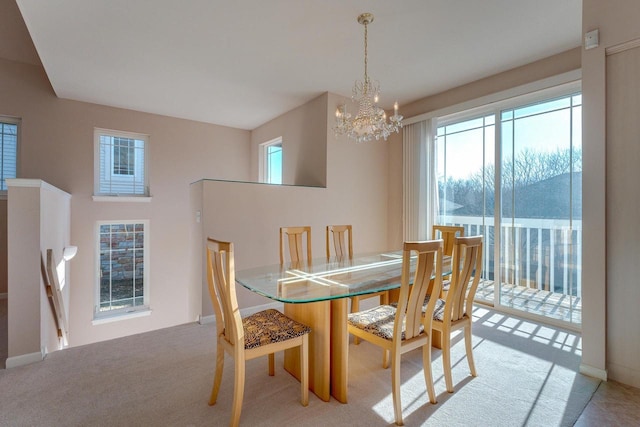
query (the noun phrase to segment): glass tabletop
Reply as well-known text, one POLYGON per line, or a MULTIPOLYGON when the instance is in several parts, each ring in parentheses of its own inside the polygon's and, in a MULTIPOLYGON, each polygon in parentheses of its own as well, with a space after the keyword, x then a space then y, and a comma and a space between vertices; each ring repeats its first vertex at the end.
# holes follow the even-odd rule
MULTIPOLYGON (((248 289, 266 297, 286 303, 304 303, 349 297, 399 288, 402 264, 402 251, 393 252, 375 253, 356 256, 352 259, 323 258, 313 259, 310 263, 306 262, 282 265, 278 264, 236 271, 236 281, 248 289)), ((443 264, 443 275, 451 274, 450 257, 445 257, 443 264)), ((415 257, 412 257, 411 272, 415 269, 415 257)))

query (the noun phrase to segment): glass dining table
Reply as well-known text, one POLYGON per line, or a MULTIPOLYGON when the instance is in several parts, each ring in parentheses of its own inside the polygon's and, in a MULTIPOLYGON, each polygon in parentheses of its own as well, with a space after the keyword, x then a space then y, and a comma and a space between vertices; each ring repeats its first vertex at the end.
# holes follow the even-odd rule
MULTIPOLYGON (((347 402, 348 335, 347 328, 347 297, 389 290, 393 301, 393 292, 399 290, 402 265, 402 251, 393 251, 364 254, 348 258, 320 258, 293 264, 277 264, 236 271, 236 281, 246 288, 265 297, 284 303, 285 315, 312 327, 309 343, 309 388, 324 401, 329 401, 331 396, 343 403, 347 402)), ((284 364, 286 370, 299 379, 300 371, 298 349, 285 350, 284 364)), ((443 276, 451 273, 450 257, 444 257, 442 271, 443 276)), ((415 256, 412 260, 412 273, 415 266, 415 256)))

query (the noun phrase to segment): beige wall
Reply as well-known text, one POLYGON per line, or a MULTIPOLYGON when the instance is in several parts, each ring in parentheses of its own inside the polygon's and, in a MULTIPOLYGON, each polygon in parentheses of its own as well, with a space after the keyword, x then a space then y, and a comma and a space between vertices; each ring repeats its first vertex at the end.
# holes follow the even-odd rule
POLYGON ((8 265, 9 284, 8 313, 8 354, 7 367, 13 367, 39 360, 46 353, 62 348, 62 343, 58 338, 55 316, 44 286, 43 271, 46 266, 48 249, 52 249, 56 272, 58 274, 63 296, 60 307, 65 308, 64 313, 68 319, 68 303, 70 295, 69 277, 66 266, 62 259, 63 248, 70 245, 70 195, 40 180, 11 179, 7 181, 9 190, 8 207, 9 250, 8 265))
MULTIPOLYGON (((40 191, 40 239, 39 246, 44 262, 47 263, 47 249, 53 249, 53 260, 56 264, 56 271, 60 285, 62 286, 62 302, 61 306, 64 310, 66 319, 69 319, 69 303, 71 295, 71 266, 73 261, 65 262, 62 257, 64 247, 71 245, 70 241, 71 213, 71 196, 48 184, 39 181, 40 191)), ((41 346, 49 352, 57 350, 62 348, 62 344, 59 340, 55 325, 55 315, 51 307, 50 302, 43 285, 39 285, 41 294, 41 346)), ((37 269, 38 265, 22 265, 27 268, 37 269)), ((13 204, 13 199, 8 202, 13 204)), ((11 299, 8 304, 13 304, 11 299)))
POLYGON ((540 80, 580 68, 581 48, 575 48, 568 51, 519 67, 428 97, 421 99, 402 107, 401 112, 407 118, 492 94, 505 90, 540 80))
POLYGON ((71 243, 79 248, 71 273, 72 294, 70 304, 70 344, 78 345, 188 322, 196 319, 200 309, 200 297, 192 298, 193 277, 188 274, 192 260, 190 236, 192 222, 189 184, 203 178, 250 179, 250 133, 246 131, 115 108, 60 99, 55 96, 41 67, 0 59, 0 114, 22 118, 19 168, 21 177, 42 179, 72 194, 71 215, 71 243), (96 280, 95 225, 98 220, 122 220, 147 218, 150 222, 150 290, 152 314, 146 317, 92 326, 95 284, 96 280), (149 134, 149 178, 152 197, 151 203, 109 203, 93 201, 93 127, 149 134))
POLYGON ((328 94, 326 93, 315 99, 280 116, 253 130, 251 136, 251 181, 258 182, 259 145, 282 136, 283 158, 283 184, 313 186, 326 186, 327 177, 327 145, 326 136, 327 122, 325 114, 328 94))
MULTIPOLYGON (((583 265, 583 365, 600 371, 608 370, 609 377, 618 381, 640 387, 640 355, 638 325, 630 315, 637 313, 638 297, 638 282, 632 266, 612 256, 624 245, 635 255, 639 252, 638 244, 640 236, 637 232, 637 214, 634 223, 630 225, 630 236, 624 241, 612 242, 607 239, 607 232, 612 224, 625 218, 624 212, 606 211, 607 196, 606 192, 608 173, 605 160, 609 151, 607 137, 607 109, 614 106, 607 106, 607 74, 605 49, 640 38, 640 2, 633 0, 618 0, 606 2, 595 0, 583 0, 583 32, 599 28, 600 44, 598 48, 582 51, 583 87, 583 210, 584 238, 583 265), (604 241, 614 246, 605 248, 604 241)), ((616 150, 629 150, 629 158, 637 155, 637 135, 630 135, 617 142, 616 150)), ((640 209, 638 202, 624 209, 640 209)), ((624 86, 624 82, 617 81, 608 83, 624 86)), ((627 119, 637 121, 637 115, 627 119)), ((633 200, 637 200, 634 194, 629 196, 633 200)))
POLYGON ((8 289, 7 274, 7 200, 0 200, 0 294, 6 294, 8 289))
POLYGON ((23 268, 24 265, 38 267, 40 263, 40 189, 35 187, 25 188, 10 188, 7 193, 12 200, 8 205, 8 219, 12 226, 8 231, 8 239, 9 245, 16 241, 15 249, 11 253, 8 272, 9 282, 9 297, 7 302, 8 316, 8 358, 7 367, 12 367, 10 359, 38 361, 41 350, 41 292, 42 285, 40 268, 23 268), (12 264, 16 264, 16 268, 12 268, 12 264))

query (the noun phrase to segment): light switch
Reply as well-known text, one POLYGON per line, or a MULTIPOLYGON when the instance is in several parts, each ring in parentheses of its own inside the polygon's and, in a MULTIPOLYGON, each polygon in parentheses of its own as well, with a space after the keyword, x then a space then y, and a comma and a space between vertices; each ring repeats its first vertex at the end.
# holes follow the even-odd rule
POLYGON ((599 31, 600 30, 597 29, 590 31, 585 34, 585 48, 586 50, 598 47, 599 43, 599 31))

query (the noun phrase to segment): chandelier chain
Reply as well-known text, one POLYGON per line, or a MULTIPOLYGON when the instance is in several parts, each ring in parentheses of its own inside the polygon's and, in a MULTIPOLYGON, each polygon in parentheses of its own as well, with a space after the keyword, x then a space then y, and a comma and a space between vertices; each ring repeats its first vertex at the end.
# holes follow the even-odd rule
POLYGON ((365 83, 368 82, 368 75, 367 71, 368 65, 368 41, 367 43, 368 37, 368 25, 365 21, 364 28, 365 26, 364 39, 364 79, 365 83))

